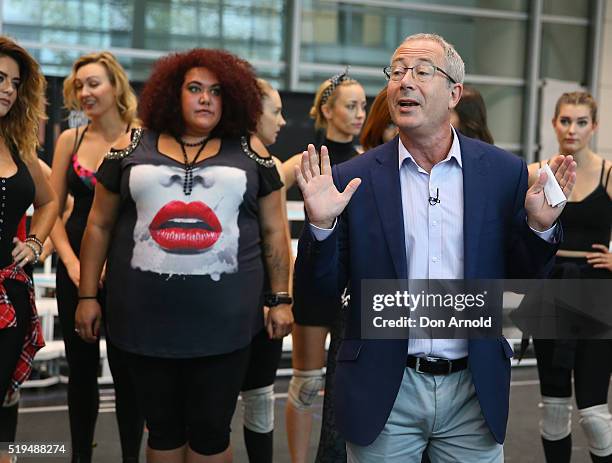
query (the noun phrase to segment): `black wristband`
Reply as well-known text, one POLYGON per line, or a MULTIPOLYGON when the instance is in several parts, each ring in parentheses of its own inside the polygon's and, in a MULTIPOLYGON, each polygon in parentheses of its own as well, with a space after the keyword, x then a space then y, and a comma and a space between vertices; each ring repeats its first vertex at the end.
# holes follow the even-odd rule
POLYGON ((78 300, 97 299, 97 296, 78 296, 78 300))
POLYGON ((283 304, 292 304, 293 301, 291 297, 288 292, 281 292, 277 293, 272 293, 264 295, 264 304, 271 308, 283 304))

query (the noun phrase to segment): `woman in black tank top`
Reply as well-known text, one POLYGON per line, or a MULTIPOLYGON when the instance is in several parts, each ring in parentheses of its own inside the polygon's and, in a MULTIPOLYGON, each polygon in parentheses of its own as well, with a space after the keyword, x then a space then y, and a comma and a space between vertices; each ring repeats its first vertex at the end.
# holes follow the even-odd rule
MULTIPOLYGON (((341 311, 343 300, 324 300, 311 294, 295 294, 294 314, 295 318, 292 353, 293 376, 291 380, 286 408, 288 442, 292 463, 302 463, 306 460, 312 425, 312 406, 318 390, 323 384, 323 368, 326 364, 325 345, 327 335, 331 332, 331 342, 328 350, 325 383, 324 407, 321 434, 316 459, 317 463, 346 461, 345 442, 336 430, 332 398, 334 383, 335 360, 344 329, 341 311)), ((325 133, 321 144, 328 148, 331 166, 347 161, 360 153, 353 140, 361 131, 366 115, 366 101, 364 88, 345 72, 332 77, 321 84, 316 92, 310 116, 315 122, 315 128, 325 133)), ((301 154, 294 156, 283 164, 286 187, 290 187, 295 180, 295 167, 301 160, 301 154)))
MULTIPOLYGON (((597 127, 597 106, 591 95, 582 92, 564 93, 557 102, 553 124, 559 144, 559 154, 572 155, 577 164, 577 177, 575 187, 560 217, 564 232, 564 240, 559 249, 552 278, 612 278, 612 255, 609 250, 612 227, 612 183, 610 179, 612 164, 591 151, 589 143, 597 127)), ((542 420, 539 424, 547 463, 562 463, 571 461, 571 420, 572 372, 573 372, 577 406, 581 424, 587 437, 591 458, 595 462, 612 462, 612 416, 608 409, 607 398, 611 371, 609 358, 612 354, 612 340, 548 340, 536 339, 534 342, 540 379, 542 420)), ((529 165, 530 185, 537 177, 537 170, 545 162, 529 165)))
POLYGON ((18 387, 28 378, 34 354, 44 345, 41 326, 36 311, 32 281, 23 266, 31 273, 31 265, 35 264, 42 251, 42 243, 48 235, 57 214, 57 200, 38 162, 36 154, 38 123, 44 116, 44 79, 36 62, 24 49, 8 38, 0 36, 0 442, 14 441, 17 421, 18 387), (35 207, 29 234, 23 243, 16 237, 18 224, 32 202, 35 207))
MULTIPOLYGON (((127 75, 111 53, 102 52, 81 56, 73 65, 72 71, 64 83, 65 107, 75 111, 83 111, 89 120, 89 124, 83 128, 68 129, 59 136, 54 154, 51 182, 58 195, 61 210, 63 210, 68 192, 74 197, 73 209, 65 224, 59 217, 51 234, 52 239, 59 256, 56 274, 56 296, 67 360, 69 365, 68 402, 72 449, 72 462, 91 462, 94 433, 99 404, 98 373, 100 358, 99 342, 85 343, 75 331, 75 314, 78 301, 78 288, 80 277, 79 255, 81 242, 93 200, 97 168, 114 141, 136 123, 136 97, 129 85, 127 75)), ((107 354, 115 391, 116 412, 124 462, 138 462, 144 421, 136 406, 135 394, 127 371, 107 335, 106 340, 107 354)))

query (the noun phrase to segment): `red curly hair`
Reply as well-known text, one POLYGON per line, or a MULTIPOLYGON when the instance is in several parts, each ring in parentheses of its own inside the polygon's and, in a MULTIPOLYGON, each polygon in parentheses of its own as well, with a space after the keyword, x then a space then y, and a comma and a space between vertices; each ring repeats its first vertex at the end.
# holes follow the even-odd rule
POLYGON ((385 86, 379 93, 372 104, 362 131, 360 139, 360 143, 365 151, 369 150, 383 143, 383 135, 388 126, 393 123, 389 111, 387 100, 387 87, 385 86))
POLYGON ((222 95, 222 113, 220 121, 210 134, 214 137, 235 137, 255 132, 257 123, 262 111, 261 92, 258 87, 253 67, 247 62, 230 53, 220 50, 199 48, 179 53, 173 53, 159 59, 155 64, 151 75, 145 84, 139 100, 139 114, 144 126, 157 132, 165 132, 179 138, 186 130, 181 107, 181 91, 186 73, 192 68, 203 67, 214 73, 220 83, 222 95))

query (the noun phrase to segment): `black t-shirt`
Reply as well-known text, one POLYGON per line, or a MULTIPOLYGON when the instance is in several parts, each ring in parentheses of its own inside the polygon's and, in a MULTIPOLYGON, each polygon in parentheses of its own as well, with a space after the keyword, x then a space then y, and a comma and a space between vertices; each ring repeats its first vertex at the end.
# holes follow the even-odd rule
POLYGON ((281 188, 282 184, 272 159, 260 157, 250 149, 245 140, 223 139, 218 154, 197 163, 193 170, 193 190, 189 196, 183 192, 184 165, 158 151, 158 133, 138 129, 133 132, 133 142, 127 150, 109 153, 98 171, 98 179, 103 186, 120 195, 121 203, 118 218, 112 235, 107 264, 107 298, 106 321, 109 336, 118 347, 131 352, 149 356, 183 358, 222 354, 244 347, 262 326, 263 263, 261 255, 258 198, 281 188))

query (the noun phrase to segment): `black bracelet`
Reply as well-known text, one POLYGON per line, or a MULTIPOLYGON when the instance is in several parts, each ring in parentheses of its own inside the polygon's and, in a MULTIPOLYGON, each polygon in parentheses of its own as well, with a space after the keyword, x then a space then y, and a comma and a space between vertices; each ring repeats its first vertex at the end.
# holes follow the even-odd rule
POLYGON ((78 296, 78 300, 97 299, 97 296, 78 296))

